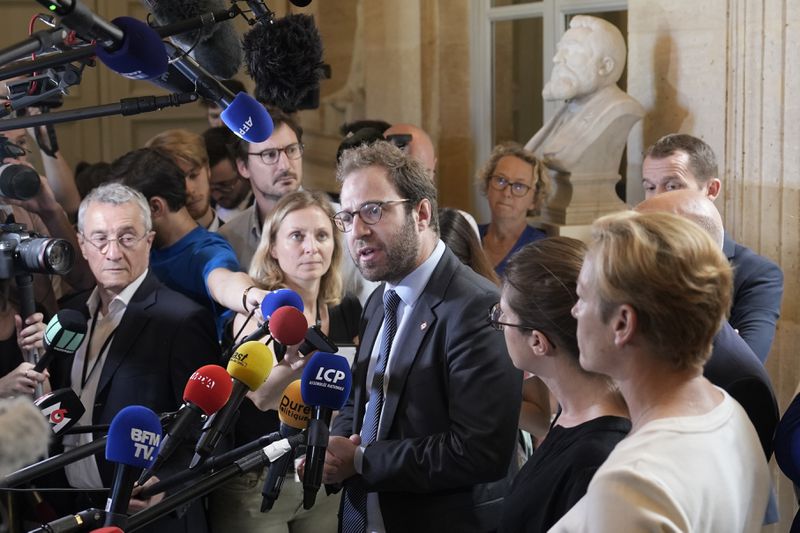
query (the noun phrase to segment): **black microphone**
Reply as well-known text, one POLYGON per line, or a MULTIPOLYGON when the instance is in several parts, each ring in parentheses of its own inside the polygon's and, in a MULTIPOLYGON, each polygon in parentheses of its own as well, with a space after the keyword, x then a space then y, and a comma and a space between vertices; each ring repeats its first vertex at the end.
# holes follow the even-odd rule
POLYGON ((323 49, 320 34, 315 26, 313 17, 308 15, 292 14, 269 23, 257 23, 244 37, 242 41, 247 71, 256 84, 255 95, 258 100, 275 106, 287 112, 315 107, 314 102, 318 97, 320 80, 326 76, 327 68, 322 59, 323 49))
POLYGON ((40 181, 38 173, 30 167, 20 164, 3 164, 0 168, 0 197, 22 200, 26 200, 32 198, 38 194, 40 187, 40 181))
POLYGON ((38 407, 47 420, 54 435, 59 435, 64 434, 77 423, 85 412, 85 408, 76 393, 70 388, 62 388, 47 394, 35 400, 34 404, 38 407))
MULTIPOLYGON (((242 52, 235 26, 232 22, 224 22, 174 36, 172 40, 217 78, 232 78, 238 72, 242 62, 242 52)), ((160 25, 172 25, 207 13, 225 10, 229 4, 223 0, 141 0, 160 25)))
MULTIPOLYGON (((285 389, 279 405, 280 433, 283 437, 287 438, 302 432, 307 426, 311 416, 311 408, 302 401, 300 380, 296 380, 288 385, 285 389)), ((261 512, 266 512, 272 508, 279 495, 285 477, 294 459, 293 454, 286 454, 275 461, 269 468, 262 490, 262 499, 261 512)))
POLYGON ((86 317, 78 311, 69 309, 63 309, 53 316, 46 326, 44 338, 45 352, 36 364, 33 370, 41 373, 50 363, 56 355, 66 356, 73 355, 81 345, 85 337, 87 330, 86 317))
POLYGON ((111 69, 131 79, 149 79, 163 74, 167 68, 167 56, 159 35, 145 23, 130 17, 120 17, 110 23, 92 13, 90 9, 77 0, 36 0, 51 12, 59 16, 62 24, 73 31, 86 41, 98 41, 97 56, 111 69))
POLYGON ((326 450, 329 438, 329 426, 333 410, 341 409, 349 396, 352 380, 350 368, 347 359, 339 355, 323 352, 316 352, 304 369, 301 380, 301 390, 303 401, 313 409, 313 415, 309 422, 307 433, 307 448, 303 483, 304 487, 303 505, 304 509, 309 509, 314 505, 317 493, 321 485, 326 450))

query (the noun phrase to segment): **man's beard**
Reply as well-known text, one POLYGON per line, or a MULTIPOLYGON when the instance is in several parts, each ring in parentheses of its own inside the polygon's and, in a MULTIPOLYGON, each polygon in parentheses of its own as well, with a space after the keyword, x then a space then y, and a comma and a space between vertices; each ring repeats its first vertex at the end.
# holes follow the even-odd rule
POLYGON ((563 67, 557 66, 553 70, 551 77, 542 92, 543 99, 547 101, 560 101, 572 99, 577 96, 579 83, 575 74, 563 67))
POLYGON ((419 252, 420 244, 415 229, 415 224, 413 218, 409 216, 399 231, 391 236, 391 242, 382 242, 385 259, 385 263, 369 267, 363 266, 359 261, 357 256, 352 257, 357 267, 365 279, 376 282, 385 281, 392 283, 397 283, 414 270, 419 252))

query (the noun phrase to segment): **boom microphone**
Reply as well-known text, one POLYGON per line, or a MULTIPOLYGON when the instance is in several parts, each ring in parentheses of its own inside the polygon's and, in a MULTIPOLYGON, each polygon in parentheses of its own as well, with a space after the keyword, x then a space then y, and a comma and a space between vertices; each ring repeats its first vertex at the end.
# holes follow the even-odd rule
POLYGON ((35 400, 34 405, 36 405, 47 420, 54 435, 59 435, 64 433, 78 422, 85 412, 85 408, 74 390, 70 388, 62 388, 47 394, 35 400))
MULTIPOLYGON (((300 389, 301 385, 300 379, 288 384, 284 392, 279 405, 280 435, 286 438, 297 434, 307 427, 311 414, 311 408, 303 402, 300 389)), ((292 454, 286 454, 275 461, 269 467, 262 491, 262 499, 261 512, 270 511, 278 497, 287 472, 292 463, 294 458, 292 454)))
POLYGON ((126 407, 119 411, 112 421, 109 430, 105 453, 106 461, 116 463, 110 498, 106 508, 107 515, 104 526, 112 526, 123 520, 127 510, 134 482, 144 468, 150 467, 156 458, 161 439, 162 432, 160 418, 151 410, 142 406, 135 405, 126 407))
POLYGON ((158 455, 152 465, 142 473, 138 481, 138 485, 143 485, 149 478, 157 472, 182 443, 189 433, 195 429, 203 416, 210 416, 222 408, 229 399, 232 388, 230 376, 225 369, 217 365, 206 365, 194 372, 185 386, 183 397, 184 403, 161 444, 158 455))
POLYGON ((74 31, 85 41, 97 41, 98 46, 96 51, 98 58, 111 69, 128 78, 135 79, 149 79, 162 75, 167 69, 168 64, 166 52, 158 34, 145 23, 131 17, 120 17, 109 23, 96 15, 78 0, 36 0, 51 12, 59 16, 62 25, 74 31))
POLYGON ((255 390, 264 383, 273 366, 273 355, 267 346, 258 342, 252 341, 240 345, 230 359, 227 366, 227 371, 233 381, 232 392, 226 405, 214 415, 208 419, 195 449, 195 454, 190 464, 190 468, 195 468, 213 452, 222 437, 227 433, 248 390, 255 390))
MULTIPOLYGON (((230 20, 191 31, 173 37, 172 40, 208 70, 214 76, 220 78, 231 78, 239 71, 242 61, 242 51, 234 24, 230 20)), ((226 9, 229 5, 223 0, 142 0, 143 4, 150 10, 157 22, 161 25, 175 24, 207 13, 226 9)))
POLYGON ((318 96, 320 80, 325 76, 326 68, 322 60, 323 49, 320 35, 316 27, 312 15, 292 14, 271 23, 258 23, 244 37, 242 41, 247 72, 256 83, 255 96, 259 100, 288 112, 315 107, 307 103, 318 96))
POLYGON ((38 194, 40 187, 40 179, 38 173, 29 166, 21 164, 3 164, 0 168, 0 197, 22 200, 26 200, 32 198, 38 194))
POLYGON ((312 407, 313 415, 309 422, 306 445, 307 445, 306 462, 303 484, 304 488, 303 505, 304 509, 309 509, 314 505, 317 493, 321 484, 326 450, 329 437, 329 426, 333 410, 338 410, 343 406, 349 396, 352 378, 350 368, 346 358, 332 353, 316 352, 304 369, 301 380, 301 394, 304 402, 312 407))
POLYGON ((56 355, 68 356, 74 354, 83 342, 87 331, 86 317, 78 311, 64 308, 51 318, 46 327, 44 337, 45 353, 39 360, 33 370, 40 373, 47 367, 56 355))

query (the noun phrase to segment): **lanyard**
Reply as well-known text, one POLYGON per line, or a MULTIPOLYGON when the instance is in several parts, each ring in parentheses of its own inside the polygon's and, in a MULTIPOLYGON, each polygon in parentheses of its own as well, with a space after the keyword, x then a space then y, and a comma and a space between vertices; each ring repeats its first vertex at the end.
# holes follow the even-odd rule
POLYGON ((113 338, 116 332, 118 326, 114 328, 104 341, 99 352, 94 360, 87 376, 87 368, 88 360, 91 354, 91 342, 93 334, 95 331, 96 325, 100 310, 100 304, 99 302, 92 319, 92 323, 86 347, 83 364, 81 382, 81 392, 85 387, 87 382, 92 376, 98 365, 98 364, 113 338))

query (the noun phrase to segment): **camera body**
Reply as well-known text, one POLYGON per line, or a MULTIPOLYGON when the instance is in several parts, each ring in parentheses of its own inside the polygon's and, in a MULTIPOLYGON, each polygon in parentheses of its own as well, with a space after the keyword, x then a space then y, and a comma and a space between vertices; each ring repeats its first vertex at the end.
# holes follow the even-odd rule
POLYGON ((36 273, 66 275, 74 265, 75 252, 71 244, 66 240, 41 236, 32 232, 27 232, 24 224, 0 224, 0 280, 6 280, 19 275, 36 273))

